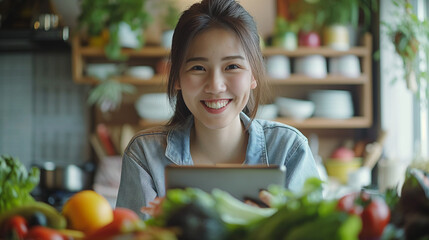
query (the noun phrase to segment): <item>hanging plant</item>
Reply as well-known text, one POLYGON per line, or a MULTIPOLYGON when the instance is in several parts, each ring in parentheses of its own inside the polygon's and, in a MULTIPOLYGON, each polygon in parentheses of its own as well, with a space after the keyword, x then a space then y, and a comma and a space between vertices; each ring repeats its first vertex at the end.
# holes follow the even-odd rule
MULTIPOLYGON (((423 52, 427 60, 429 53, 429 42, 428 38, 429 34, 429 24, 427 20, 422 21, 414 14, 412 5, 406 0, 392 0, 392 3, 396 6, 396 10, 395 14, 399 20, 399 22, 384 22, 382 23, 391 39, 396 52, 400 57, 402 61, 404 69, 404 79, 406 80, 407 86, 413 93, 418 93, 419 86, 422 86, 422 81, 429 83, 428 75, 426 71, 419 71, 416 62, 419 52, 423 52)), ((428 93, 425 94, 429 97, 428 93)))

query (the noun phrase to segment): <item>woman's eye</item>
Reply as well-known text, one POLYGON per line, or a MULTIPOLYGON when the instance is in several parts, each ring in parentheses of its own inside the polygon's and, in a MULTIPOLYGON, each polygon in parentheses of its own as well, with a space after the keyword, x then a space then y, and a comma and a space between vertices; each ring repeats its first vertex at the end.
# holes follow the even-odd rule
POLYGON ((194 66, 190 69, 192 70, 201 71, 205 70, 203 66, 194 66))
POLYGON ((228 65, 226 68, 226 70, 237 69, 241 68, 236 64, 230 64, 232 65, 228 65))

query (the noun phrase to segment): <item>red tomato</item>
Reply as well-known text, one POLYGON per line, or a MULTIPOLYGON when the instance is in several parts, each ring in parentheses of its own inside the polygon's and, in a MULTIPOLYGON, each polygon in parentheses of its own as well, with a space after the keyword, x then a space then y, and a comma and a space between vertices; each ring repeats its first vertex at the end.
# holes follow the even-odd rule
POLYGON ((346 195, 339 199, 337 207, 341 210, 346 212, 360 216, 362 223, 362 229, 359 236, 360 239, 370 239, 377 238, 381 236, 385 227, 390 221, 390 210, 385 202, 382 198, 370 196, 368 193, 363 192, 359 192, 346 195))
POLYGON ((3 230, 1 235, 5 237, 11 237, 13 236, 18 238, 19 239, 23 239, 25 235, 26 235, 28 231, 28 227, 26 219, 24 217, 17 215, 16 215, 9 218, 4 226, 3 230))
POLYGON ((125 220, 134 221, 139 220, 139 216, 133 211, 129 209, 125 208, 118 208, 120 207, 113 209, 113 221, 116 222, 120 221, 121 222, 125 220))
POLYGON ((35 226, 33 227, 32 227, 24 239, 27 240, 63 240, 64 238, 64 236, 60 233, 57 231, 53 229, 41 226, 35 226))
POLYGON ((362 229, 360 233, 360 239, 364 239, 372 237, 377 237, 381 236, 385 227, 389 223, 390 217, 390 210, 384 200, 380 198, 373 198, 370 202, 364 209, 361 215, 362 223, 363 224, 362 229))
POLYGON ((113 221, 110 223, 96 230, 91 232, 87 235, 86 235, 85 239, 90 240, 102 240, 110 238, 116 235, 133 232, 133 231, 137 230, 138 226, 136 223, 141 220, 138 215, 133 211, 129 209, 125 208, 117 208, 113 210, 113 221))

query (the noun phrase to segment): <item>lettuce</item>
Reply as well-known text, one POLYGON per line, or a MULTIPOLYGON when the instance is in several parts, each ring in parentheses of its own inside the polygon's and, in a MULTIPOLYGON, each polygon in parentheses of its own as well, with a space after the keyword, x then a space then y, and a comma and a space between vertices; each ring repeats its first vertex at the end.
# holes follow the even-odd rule
POLYGON ((15 207, 23 205, 29 202, 33 202, 34 200, 30 193, 38 184, 40 180, 40 171, 37 167, 32 167, 28 173, 27 168, 21 163, 19 159, 4 155, 0 157, 0 215, 6 211, 15 207))

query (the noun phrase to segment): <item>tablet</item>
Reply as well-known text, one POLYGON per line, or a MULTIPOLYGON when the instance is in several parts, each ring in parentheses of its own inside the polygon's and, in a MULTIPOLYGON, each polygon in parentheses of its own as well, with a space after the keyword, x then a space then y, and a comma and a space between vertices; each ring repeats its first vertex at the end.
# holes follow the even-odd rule
POLYGON ((209 193, 215 188, 216 188, 226 191, 235 197, 241 200, 249 199, 259 199, 259 191, 262 189, 266 189, 269 185, 273 184, 285 186, 286 176, 286 166, 248 165, 229 165, 199 166, 190 166, 170 165, 165 168, 165 179, 166 189, 183 188, 189 187, 198 188, 209 193))

